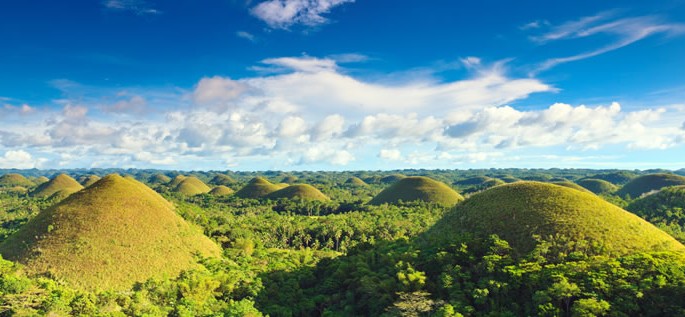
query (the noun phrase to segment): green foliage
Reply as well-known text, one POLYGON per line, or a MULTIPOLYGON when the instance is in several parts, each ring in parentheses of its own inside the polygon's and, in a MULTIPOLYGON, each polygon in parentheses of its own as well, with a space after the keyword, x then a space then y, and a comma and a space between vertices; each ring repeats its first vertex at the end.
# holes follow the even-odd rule
POLYGON ((446 206, 453 206, 464 199, 462 196, 445 184, 426 177, 415 176, 404 178, 384 190, 372 199, 369 204, 373 205, 390 204, 395 204, 402 201, 408 202, 417 200, 437 203, 446 206))
POLYGON ((642 195, 647 194, 653 191, 657 191, 665 187, 683 185, 685 185, 685 177, 683 176, 671 174, 651 174, 638 177, 625 184, 616 194, 622 197, 640 198, 642 195))
POLYGON ((582 179, 576 182, 577 184, 598 195, 611 194, 617 191, 618 187, 611 183, 604 180, 598 179, 586 178, 588 179, 582 179))

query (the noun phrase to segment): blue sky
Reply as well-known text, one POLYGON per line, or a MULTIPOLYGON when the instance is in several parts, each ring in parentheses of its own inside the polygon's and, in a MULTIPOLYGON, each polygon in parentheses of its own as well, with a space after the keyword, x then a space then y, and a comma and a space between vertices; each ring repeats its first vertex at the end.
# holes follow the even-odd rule
POLYGON ((685 168, 685 31, 685 1, 577 1, 569 3, 541 1, 484 1, 467 3, 452 1, 321 0, 209 0, 191 1, 115 0, 49 1, 13 0, 0 3, 0 149, 0 168, 149 167, 166 169, 305 170, 512 167, 685 168))

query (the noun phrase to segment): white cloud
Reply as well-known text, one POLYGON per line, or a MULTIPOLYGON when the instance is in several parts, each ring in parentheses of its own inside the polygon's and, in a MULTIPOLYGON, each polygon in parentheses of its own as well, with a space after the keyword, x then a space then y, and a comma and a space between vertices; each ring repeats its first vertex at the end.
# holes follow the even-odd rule
POLYGON ((246 91, 246 87, 242 84, 229 78, 214 76, 215 77, 202 78, 196 86, 193 93, 193 98, 196 103, 203 104, 212 104, 219 105, 218 109, 222 109, 228 103, 234 100, 246 91))
POLYGON ((338 150, 329 148, 317 147, 311 147, 313 148, 306 149, 302 155, 299 164, 325 163, 329 163, 333 165, 342 166, 347 165, 351 162, 355 160, 355 156, 346 150, 338 150))
POLYGON ((138 15, 149 15, 160 14, 161 12, 150 5, 147 1, 143 0, 106 0, 102 2, 102 3, 105 8, 109 10, 118 11, 129 11, 134 13, 138 15))
POLYGON ((671 36, 685 32, 685 24, 665 22, 654 16, 647 16, 613 19, 614 14, 610 11, 592 16, 584 17, 575 21, 570 21, 554 27, 549 31, 540 35, 530 37, 533 41, 543 44, 554 41, 583 38, 599 35, 609 35, 614 37, 610 43, 590 51, 583 52, 568 56, 548 59, 536 67, 533 74, 549 69, 557 65, 589 58, 622 48, 656 34, 671 36))
POLYGON ((128 99, 121 100, 111 105, 103 107, 103 111, 107 112, 116 113, 139 114, 145 111, 147 103, 144 97, 136 95, 128 99))
POLYGON ((255 42, 257 41, 257 38, 252 34, 246 31, 237 31, 236 34, 237 37, 242 38, 254 43, 255 42))
POLYGON ((296 138, 302 136, 307 130, 307 126, 305 120, 300 117, 294 116, 288 116, 282 120, 278 128, 278 136, 284 138, 296 138))
POLYGON ((10 168, 25 169, 38 168, 42 166, 47 160, 42 158, 36 159, 29 153, 23 150, 10 150, 6 151, 2 157, 0 157, 0 168, 10 168))
POLYGON ((260 3, 251 9, 251 13, 258 18, 266 23, 272 28, 277 28, 286 29, 295 24, 302 24, 308 26, 313 26, 325 23, 328 21, 323 15, 327 14, 334 8, 343 4, 355 2, 353 0, 269 0, 260 3))
POLYGON ((400 151, 396 149, 381 149, 378 155, 379 158, 387 160, 398 160, 402 159, 402 156, 400 151))

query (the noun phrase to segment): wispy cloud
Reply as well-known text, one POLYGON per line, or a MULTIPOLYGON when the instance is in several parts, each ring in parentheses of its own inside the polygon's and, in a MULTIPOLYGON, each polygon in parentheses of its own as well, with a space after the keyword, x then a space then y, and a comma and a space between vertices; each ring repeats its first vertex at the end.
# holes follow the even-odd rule
POLYGON ((143 0, 106 0, 102 2, 105 8, 109 10, 118 11, 126 11, 134 13, 138 15, 154 15, 162 13, 150 5, 147 1, 143 0))
POLYGON ((272 28, 279 29, 287 29, 291 26, 297 24, 302 24, 308 26, 314 26, 322 24, 328 21, 323 15, 327 14, 334 8, 343 4, 355 2, 352 0, 269 0, 260 3, 251 9, 251 13, 256 17, 265 22, 272 28))
POLYGON ((548 31, 539 35, 531 36, 531 40, 540 44, 546 44, 556 41, 578 39, 603 35, 612 37, 611 41, 606 45, 587 51, 563 57, 551 58, 540 63, 532 73, 533 75, 561 64, 586 59, 619 49, 654 35, 660 34, 670 36, 681 34, 685 31, 685 25, 678 23, 673 23, 665 21, 656 16, 648 16, 621 18, 615 18, 615 12, 606 12, 554 26, 548 31))
POLYGON ((245 39, 256 44, 257 40, 256 36, 246 31, 237 31, 236 34, 237 37, 245 39))

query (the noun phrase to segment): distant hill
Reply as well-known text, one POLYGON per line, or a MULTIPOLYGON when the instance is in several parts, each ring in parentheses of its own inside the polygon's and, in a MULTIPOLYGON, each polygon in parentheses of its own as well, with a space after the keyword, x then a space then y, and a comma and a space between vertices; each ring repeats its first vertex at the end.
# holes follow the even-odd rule
POLYGON ((636 200, 626 207, 626 209, 647 220, 653 223, 676 224, 681 227, 685 226, 685 186, 680 186, 666 187, 658 192, 636 200))
POLYGON ((603 173, 594 175, 588 178, 605 180, 606 181, 616 185, 623 185, 627 183, 638 176, 636 173, 625 171, 617 171, 619 172, 603 173))
POLYGON ((423 201, 432 202, 447 206, 452 206, 464 199, 461 195, 445 184, 427 177, 417 176, 406 177, 385 189, 372 199, 369 204, 374 205, 378 205, 386 203, 391 204, 397 203, 401 200, 406 202, 419 200, 423 201))
MULTIPOLYGON (((247 185, 242 188, 235 193, 235 196, 242 198, 261 198, 266 196, 271 193, 283 188, 283 187, 272 183, 262 177, 256 177, 249 181, 247 185)), ((284 186, 288 186, 287 184, 284 186)))
POLYGON ((185 195, 190 196, 206 193, 210 192, 211 188, 194 176, 189 176, 191 177, 186 177, 174 188, 174 192, 180 193, 185 195))
POLYGON ((494 234, 507 241, 518 255, 527 255, 536 245, 535 235, 545 238, 554 237, 571 241, 586 241, 585 248, 596 245, 589 253, 598 253, 615 255, 641 251, 673 250, 678 251, 685 251, 685 247, 670 236, 637 216, 607 202, 595 195, 564 187, 541 182, 519 182, 495 187, 475 195, 458 205, 426 233, 424 240, 428 243, 449 244, 454 238, 464 234, 485 239, 494 234))
POLYGON ((22 175, 13 173, 11 174, 7 174, 0 176, 0 187, 31 187, 35 184, 22 175))
POLYGON ((485 176, 475 176, 477 177, 472 177, 456 181, 452 184, 459 186, 477 186, 481 185, 486 182, 487 182, 493 179, 492 178, 485 176))
POLYGON ((83 189, 83 186, 75 180, 69 176, 65 174, 60 174, 55 177, 46 183, 43 183, 30 193, 31 196, 38 197, 49 197, 56 193, 60 191, 64 191, 63 194, 67 191, 75 192, 83 189))
POLYGON ((552 184, 565 187, 574 189, 580 191, 588 193, 592 193, 591 191, 575 183, 574 183, 567 180, 565 181, 559 181, 551 182, 551 184, 552 184))
POLYGON ((176 188, 186 177, 187 176, 181 175, 177 175, 166 185, 171 188, 176 188))
POLYGON ((148 179, 148 181, 149 183, 155 185, 167 184, 173 180, 169 177, 163 174, 156 174, 152 176, 148 179))
POLYGON ((395 183, 402 179, 406 178, 407 176, 400 174, 393 174, 391 175, 385 176, 380 178, 380 183, 386 184, 390 184, 395 183))
POLYGON ((209 184, 217 186, 223 185, 226 186, 231 185, 236 183, 236 181, 231 177, 227 175, 223 174, 216 174, 212 179, 209 183, 209 184))
POLYGON ((345 184, 350 185, 356 186, 360 186, 364 187, 369 185, 361 179, 357 177, 349 177, 345 182, 345 184))
POLYGON ((639 198, 641 195, 667 187, 672 186, 685 185, 685 177, 679 175, 669 174, 651 174, 638 177, 630 181, 617 191, 618 196, 625 197, 629 196, 632 198, 639 198))
POLYGON ((26 272, 32 275, 49 274, 77 288, 90 290, 103 289, 128 289, 136 282, 141 282, 153 277, 175 276, 182 270, 192 267, 195 262, 194 254, 217 257, 221 252, 219 247, 188 224, 173 211, 172 205, 155 192, 141 183, 110 174, 98 182, 40 213, 0 245, 0 253, 4 258, 22 263, 26 272))
POLYGON ((282 198, 289 199, 313 200, 320 201, 328 201, 331 199, 322 193, 316 188, 310 185, 306 184, 295 184, 278 190, 267 195, 266 197, 272 199, 278 199, 282 198))
POLYGON ((80 182, 84 187, 88 187, 95 183, 96 182, 101 179, 99 176, 95 175, 91 175, 84 177, 80 182))
POLYGON ((212 188, 209 194, 217 196, 226 196, 230 195, 234 193, 234 190, 226 186, 222 185, 212 188))
POLYGON ((599 179, 586 178, 586 179, 577 180, 577 184, 585 188, 594 193, 599 195, 604 194, 608 194, 613 193, 618 190, 618 186, 615 185, 607 181, 599 179))

